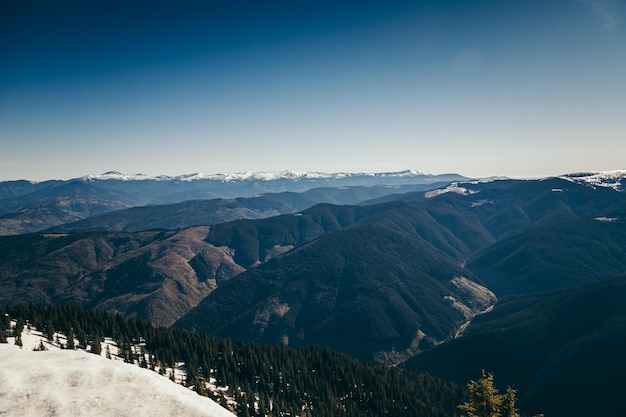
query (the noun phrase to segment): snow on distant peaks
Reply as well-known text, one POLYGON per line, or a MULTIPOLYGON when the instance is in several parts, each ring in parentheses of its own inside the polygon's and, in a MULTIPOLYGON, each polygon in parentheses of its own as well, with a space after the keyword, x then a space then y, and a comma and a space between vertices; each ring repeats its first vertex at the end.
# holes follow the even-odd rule
POLYGON ((350 173, 344 172, 332 173, 328 173, 313 171, 305 171, 301 172, 288 170, 278 171, 265 171, 249 172, 221 173, 205 175, 201 173, 186 174, 177 176, 149 176, 141 173, 128 175, 117 171, 110 171, 97 175, 88 175, 81 178, 86 181, 105 180, 132 181, 143 181, 147 180, 158 181, 180 181, 211 180, 224 182, 243 181, 265 181, 288 180, 302 180, 339 179, 357 177, 369 177, 392 178, 425 176, 426 174, 416 170, 410 169, 405 171, 391 172, 367 173, 350 173))
POLYGON ((567 174, 560 177, 561 178, 570 181, 581 183, 585 183, 597 187, 603 187, 612 188, 618 191, 622 191, 624 190, 622 186, 623 182, 626 178, 626 170, 616 170, 612 171, 588 172, 567 174))
POLYGON ((162 176, 154 177, 139 173, 135 174, 124 174, 120 172, 116 171, 109 171, 99 175, 88 175, 81 178, 88 181, 99 180, 109 180, 130 181, 161 180, 165 179, 169 179, 172 177, 162 176))
POLYGON ((223 174, 214 174, 206 176, 203 178, 218 180, 226 182, 233 181, 265 181, 288 180, 308 180, 331 179, 339 179, 355 177, 400 177, 423 176, 424 174, 416 170, 409 170, 397 172, 373 173, 350 173, 346 172, 328 173, 316 171, 296 171, 285 170, 281 171, 272 171, 242 172, 223 174))
POLYGON ((330 178, 334 175, 317 172, 298 172, 285 170, 283 171, 271 171, 241 172, 222 174, 215 174, 207 176, 207 178, 219 180, 227 182, 230 181, 246 181, 250 180, 269 181, 284 179, 294 180, 301 179, 311 179, 330 178))

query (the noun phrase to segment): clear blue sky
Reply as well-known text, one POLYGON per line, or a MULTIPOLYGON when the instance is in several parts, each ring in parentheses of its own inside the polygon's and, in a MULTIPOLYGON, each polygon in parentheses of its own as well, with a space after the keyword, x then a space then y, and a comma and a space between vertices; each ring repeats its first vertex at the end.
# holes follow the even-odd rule
POLYGON ((469 176, 507 175, 512 176, 554 175, 572 171, 626 169, 626 4, 618 0, 430 1, 171 1, 23 1, 4 2, 0 16, 0 179, 65 179, 112 170, 153 175, 271 170, 372 172, 414 169, 429 173, 457 172, 469 176))

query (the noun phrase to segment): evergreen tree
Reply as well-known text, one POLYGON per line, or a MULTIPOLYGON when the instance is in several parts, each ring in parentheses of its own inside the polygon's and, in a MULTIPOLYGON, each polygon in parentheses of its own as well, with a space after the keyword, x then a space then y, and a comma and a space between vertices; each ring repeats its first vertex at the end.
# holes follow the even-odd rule
POLYGON ((516 390, 510 387, 508 387, 505 393, 502 397, 502 401, 501 408, 502 417, 520 417, 517 408, 515 407, 516 397, 516 390))
POLYGON ((466 411, 468 417, 501 417, 500 409, 502 402, 502 397, 494 386, 493 379, 493 374, 487 374, 483 369, 481 378, 477 381, 472 380, 468 383, 469 397, 469 401, 459 406, 459 408, 466 411))
POLYGON ((48 319, 44 327, 44 333, 49 341, 52 342, 54 338, 55 329, 53 324, 51 320, 49 319, 48 319))
POLYGON ((75 343, 74 339, 75 335, 74 331, 72 327, 69 327, 69 329, 66 334, 67 338, 67 343, 66 348, 69 349, 75 349, 75 343))
POLYGON ((22 337, 22 333, 24 329, 25 322, 23 318, 19 317, 16 321, 16 323, 13 329, 13 335, 15 338, 15 345, 20 346, 18 347, 23 347, 22 337))
POLYGON ((97 334, 96 334, 91 343, 91 352, 97 355, 101 355, 101 337, 97 334))
MULTIPOLYGON (((520 416, 516 407, 516 390, 508 386, 506 393, 501 395, 494 385, 494 378, 492 373, 488 374, 482 369, 482 377, 477 381, 471 380, 467 385, 469 393, 469 401, 458 406, 458 408, 467 411, 467 417, 518 417, 520 416)), ((541 414, 533 417, 544 417, 541 414)))
POLYGON ((10 327, 10 323, 9 318, 4 309, 0 308, 0 343, 7 343, 7 331, 8 331, 10 327))
POLYGON ((23 347, 23 343, 21 337, 21 333, 16 336, 15 337, 15 341, 14 343, 16 346, 23 347))
POLYGON ((77 327, 76 325, 75 335, 78 342, 78 348, 81 349, 85 350, 87 347, 88 342, 86 333, 85 333, 80 325, 78 325, 77 327))
POLYGON ((20 317, 16 320, 16 324, 13 328, 13 336, 16 337, 21 337, 21 333, 23 332, 25 323, 24 318, 20 317))

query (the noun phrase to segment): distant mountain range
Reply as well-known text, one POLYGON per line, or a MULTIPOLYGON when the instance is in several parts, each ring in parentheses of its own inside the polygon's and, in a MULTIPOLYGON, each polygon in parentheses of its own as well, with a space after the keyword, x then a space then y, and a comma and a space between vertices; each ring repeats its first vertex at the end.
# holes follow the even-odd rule
MULTIPOLYGON (((177 225, 165 224, 154 227, 187 227, 193 225, 219 222, 241 218, 260 218, 304 209, 321 202, 344 204, 353 204, 388 194, 437 188, 450 182, 468 179, 458 174, 431 175, 409 170, 400 172, 382 173, 342 173, 328 174, 316 172, 295 173, 290 171, 206 175, 196 174, 173 177, 163 176, 127 175, 112 171, 101 175, 91 175, 66 181, 53 180, 42 182, 16 181, 0 182, 0 235, 12 235, 38 231, 80 220, 99 214, 138 206, 172 204, 193 200, 225 199, 221 207, 211 208, 216 214, 199 215, 197 210, 192 212, 201 220, 189 220, 177 225), (229 201, 236 198, 251 197, 269 193, 299 193, 321 187, 326 190, 301 196, 283 196, 287 203, 261 201, 255 202, 229 201), (328 188, 357 187, 350 196, 348 192, 332 193, 328 188), (290 199, 300 199, 293 207, 285 207, 290 199)), ((143 226, 138 225, 130 230, 140 230, 143 226)))

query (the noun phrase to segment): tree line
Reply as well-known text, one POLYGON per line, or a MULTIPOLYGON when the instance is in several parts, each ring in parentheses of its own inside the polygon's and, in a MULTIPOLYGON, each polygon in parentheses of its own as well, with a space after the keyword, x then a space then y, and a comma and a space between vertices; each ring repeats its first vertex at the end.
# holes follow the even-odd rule
POLYGON ((227 398, 235 398, 237 416, 303 416, 327 417, 334 416, 357 417, 405 416, 443 417, 457 414, 456 406, 464 399, 467 392, 465 388, 413 370, 374 366, 326 348, 315 347, 287 348, 223 339, 178 328, 157 327, 150 323, 80 306, 40 306, 31 304, 0 307, 0 342, 5 342, 18 331, 10 327, 9 318, 22 327, 26 324, 38 328, 51 342, 57 333, 67 337, 64 347, 69 349, 82 348, 101 355, 101 344, 105 336, 113 339, 118 347, 118 355, 126 361, 165 374, 165 370, 184 361, 187 377, 181 382, 201 395, 208 396, 228 407, 227 398), (208 380, 227 389, 223 392, 206 389, 208 380), (146 355, 135 347, 145 345, 146 355))

